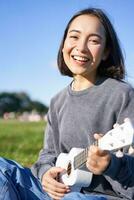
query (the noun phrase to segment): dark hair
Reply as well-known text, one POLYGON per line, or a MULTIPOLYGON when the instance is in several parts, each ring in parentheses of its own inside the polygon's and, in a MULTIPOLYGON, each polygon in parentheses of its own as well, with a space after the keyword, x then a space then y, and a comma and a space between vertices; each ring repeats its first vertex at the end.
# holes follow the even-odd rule
POLYGON ((64 33, 58 53, 57 59, 58 67, 62 75, 66 75, 72 77, 73 77, 73 74, 72 73, 66 65, 64 61, 62 50, 64 45, 64 42, 66 38, 68 30, 73 20, 77 17, 81 15, 89 15, 96 16, 100 21, 103 25, 106 33, 106 48, 110 51, 106 60, 102 60, 98 68, 98 72, 97 70, 98 75, 103 76, 105 76, 120 80, 125 78, 125 71, 124 60, 122 52, 120 47, 118 38, 113 26, 107 16, 101 9, 95 8, 89 8, 80 11, 77 13, 72 17, 67 25, 65 30, 64 33))

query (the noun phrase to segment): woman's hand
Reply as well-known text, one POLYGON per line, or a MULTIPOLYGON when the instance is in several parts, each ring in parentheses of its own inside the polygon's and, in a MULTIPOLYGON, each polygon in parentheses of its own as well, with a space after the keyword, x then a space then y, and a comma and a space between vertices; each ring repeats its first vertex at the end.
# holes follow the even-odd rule
MULTIPOLYGON (((99 147, 94 145, 91 145, 88 152, 87 162, 86 165, 89 170, 94 174, 99 175, 103 173, 105 171, 109 164, 111 159, 110 153, 107 151, 99 149, 99 147)), ((97 141, 101 136, 99 134, 95 134, 94 136, 97 141)))
POLYGON ((69 186, 66 186, 65 184, 58 182, 58 177, 59 173, 63 172, 64 170, 64 169, 57 167, 53 167, 49 169, 43 176, 42 180, 42 184, 43 190, 49 194, 49 196, 55 200, 60 200, 65 194, 66 193, 70 191, 69 186))

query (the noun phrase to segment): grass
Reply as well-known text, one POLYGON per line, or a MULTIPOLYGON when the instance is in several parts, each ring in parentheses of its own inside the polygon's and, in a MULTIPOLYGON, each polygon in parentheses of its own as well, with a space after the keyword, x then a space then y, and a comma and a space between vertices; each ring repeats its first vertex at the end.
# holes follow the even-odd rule
POLYGON ((14 120, 13 121, 7 120, 9 121, 0 120, 0 156, 15 160, 24 166, 30 167, 37 159, 38 158, 38 154, 43 145, 44 130, 45 126, 45 122, 44 121, 38 122, 21 122, 14 120))

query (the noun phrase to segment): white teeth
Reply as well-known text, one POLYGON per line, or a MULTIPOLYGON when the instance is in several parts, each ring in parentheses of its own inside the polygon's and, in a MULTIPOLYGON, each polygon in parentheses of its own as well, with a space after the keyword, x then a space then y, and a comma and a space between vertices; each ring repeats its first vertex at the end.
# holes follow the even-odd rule
POLYGON ((80 61, 85 61, 83 62, 89 61, 89 59, 85 57, 77 56, 73 56, 74 59, 80 61))

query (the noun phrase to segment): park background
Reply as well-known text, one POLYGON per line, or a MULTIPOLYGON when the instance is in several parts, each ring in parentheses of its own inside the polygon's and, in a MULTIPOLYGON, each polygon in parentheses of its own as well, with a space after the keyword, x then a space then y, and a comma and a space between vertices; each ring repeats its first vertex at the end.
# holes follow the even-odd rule
MULTIPOLYGON (((50 103, 50 99, 59 91, 67 85, 71 81, 69 77, 61 76, 57 68, 56 60, 60 42, 65 28, 70 18, 76 11, 89 7, 97 7, 103 9, 107 13, 113 24, 120 40, 124 55, 127 72, 126 81, 128 81, 134 86, 134 4, 134 0, 53 0, 0 0, 0 93, 5 92, 23 92, 28 94, 30 98, 36 101, 39 101, 48 107, 50 103)), ((38 153, 43 144, 43 135, 46 123, 44 120, 37 122, 19 122, 15 120, 0 120, 0 155, 9 158, 14 159, 24 165, 30 166, 37 159, 38 153)))

